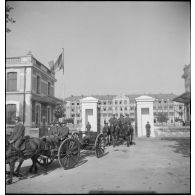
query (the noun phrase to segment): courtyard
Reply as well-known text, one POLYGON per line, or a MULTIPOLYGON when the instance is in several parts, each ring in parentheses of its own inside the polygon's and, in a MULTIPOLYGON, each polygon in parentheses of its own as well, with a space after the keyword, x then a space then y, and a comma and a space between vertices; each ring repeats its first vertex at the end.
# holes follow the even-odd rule
MULTIPOLYGON (((23 179, 14 178, 14 183, 6 186, 6 193, 77 193, 191 193, 190 184, 191 180, 190 175, 190 138, 134 138, 134 144, 128 148, 125 144, 114 148, 111 146, 107 147, 104 157, 97 159, 93 151, 81 151, 80 161, 77 166, 72 169, 67 170, 63 170, 60 166, 57 160, 52 163, 48 169, 48 174, 44 175, 43 167, 39 167, 38 175, 29 174, 23 179)), ((26 173, 32 161, 28 160, 24 162, 21 171, 22 173, 26 173)))

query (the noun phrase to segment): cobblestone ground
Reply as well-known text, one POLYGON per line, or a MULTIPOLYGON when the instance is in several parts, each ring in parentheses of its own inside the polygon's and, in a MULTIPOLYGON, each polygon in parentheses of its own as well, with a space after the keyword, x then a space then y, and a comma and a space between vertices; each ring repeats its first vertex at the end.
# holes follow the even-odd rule
MULTIPOLYGON (((106 148, 105 155, 99 159, 96 158, 93 151, 82 151, 79 164, 75 168, 68 170, 63 170, 59 165, 57 160, 49 167, 49 171, 47 175, 43 175, 43 170, 41 166, 37 175, 28 174, 26 178, 21 180, 14 178, 14 183, 6 186, 6 193, 86 193, 190 193, 190 138, 135 138, 134 145, 128 148, 124 145, 119 146, 114 148, 110 146, 106 148)), ((26 172, 31 164, 31 160, 26 160, 21 169, 22 173, 26 172)))

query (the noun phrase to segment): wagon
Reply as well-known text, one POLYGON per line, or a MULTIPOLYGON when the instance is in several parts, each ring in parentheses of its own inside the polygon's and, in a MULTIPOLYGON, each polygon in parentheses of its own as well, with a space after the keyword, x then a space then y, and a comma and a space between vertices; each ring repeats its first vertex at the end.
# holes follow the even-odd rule
POLYGON ((105 147, 105 141, 104 137, 102 133, 94 132, 89 132, 88 137, 85 136, 83 137, 84 132, 75 132, 73 133, 68 135, 68 137, 64 140, 59 142, 57 146, 53 147, 50 145, 46 146, 48 147, 42 151, 41 154, 37 159, 37 163, 42 166, 48 166, 56 159, 58 159, 59 165, 65 169, 69 169, 72 168, 78 164, 79 163, 80 155, 81 150, 90 150, 94 151, 95 154, 98 159, 104 155, 105 147))

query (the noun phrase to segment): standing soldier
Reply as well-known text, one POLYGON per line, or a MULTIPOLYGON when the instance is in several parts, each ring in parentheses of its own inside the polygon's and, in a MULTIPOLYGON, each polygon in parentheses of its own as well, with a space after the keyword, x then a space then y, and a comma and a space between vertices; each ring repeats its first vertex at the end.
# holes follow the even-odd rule
POLYGON ((113 117, 109 119, 110 127, 110 135, 108 136, 109 142, 109 144, 112 138, 113 145, 114 147, 115 133, 115 132, 117 124, 117 118, 115 118, 115 114, 113 114, 113 117))
POLYGON ((113 117, 109 119, 110 126, 112 126, 116 127, 117 123, 117 118, 115 118, 115 114, 113 114, 113 117))
POLYGON ((147 123, 145 127, 146 129, 146 131, 147 135, 146 133, 147 137, 150 137, 150 131, 151 127, 149 123, 149 121, 147 121, 147 123))
POLYGON ((106 146, 108 142, 108 138, 109 128, 108 124, 106 121, 104 128, 103 126, 103 131, 102 131, 105 142, 105 144, 106 146))
POLYGON ((9 141, 10 145, 11 144, 13 143, 15 148, 19 153, 20 151, 20 147, 22 143, 24 135, 25 135, 25 128, 21 121, 20 117, 18 115, 15 120, 16 124, 10 137, 8 141, 9 141))
POLYGON ((91 128, 91 125, 88 121, 86 126, 87 132, 88 136, 91 128))
POLYGON ((126 133, 125 131, 127 138, 126 136, 127 140, 127 146, 129 147, 130 144, 132 144, 133 134, 133 128, 131 124, 131 119, 129 118, 129 114, 126 114, 126 118, 124 119, 125 127, 126 133))
POLYGON ((123 127, 125 123, 124 117, 123 114, 120 114, 120 116, 117 122, 117 123, 119 127, 121 132, 123 132, 124 128, 123 127))

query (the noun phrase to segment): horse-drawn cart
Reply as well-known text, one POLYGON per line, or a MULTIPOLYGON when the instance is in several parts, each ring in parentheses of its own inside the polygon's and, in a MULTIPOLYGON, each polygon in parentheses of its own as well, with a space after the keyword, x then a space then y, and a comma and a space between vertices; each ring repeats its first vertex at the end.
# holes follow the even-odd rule
POLYGON ((94 150, 95 153, 97 158, 99 158, 104 155, 105 147, 105 141, 102 133, 93 132, 89 132, 89 134, 88 135, 83 137, 82 131, 78 133, 76 132, 69 135, 63 141, 59 139, 58 140, 56 145, 55 145, 51 143, 53 142, 49 141, 49 137, 45 137, 43 138, 45 141, 46 145, 45 150, 41 152, 42 156, 41 154, 37 159, 37 163, 42 166, 48 166, 52 163, 54 159, 58 159, 59 164, 65 169, 69 169, 74 167, 74 166, 78 164, 81 150, 94 150))

